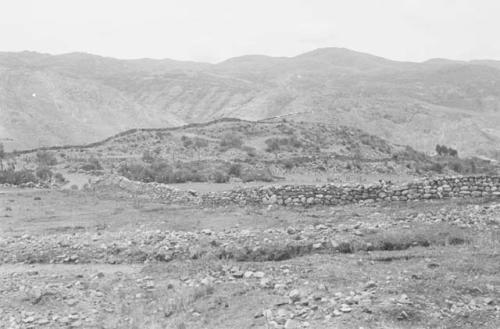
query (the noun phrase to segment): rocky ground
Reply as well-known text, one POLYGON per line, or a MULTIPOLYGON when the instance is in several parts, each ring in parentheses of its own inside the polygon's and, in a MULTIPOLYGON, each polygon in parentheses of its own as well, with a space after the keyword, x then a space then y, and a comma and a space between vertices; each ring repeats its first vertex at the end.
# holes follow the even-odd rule
POLYGON ((486 200, 395 203, 302 209, 235 207, 210 209, 168 206, 152 202, 123 200, 78 191, 14 190, 0 192, 0 328, 499 328, 500 322, 500 203, 486 200))

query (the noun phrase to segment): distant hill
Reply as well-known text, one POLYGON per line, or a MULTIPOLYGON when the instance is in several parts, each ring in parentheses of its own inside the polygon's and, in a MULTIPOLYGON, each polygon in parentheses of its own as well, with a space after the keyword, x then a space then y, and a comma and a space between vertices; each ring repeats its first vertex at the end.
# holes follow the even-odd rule
POLYGON ((436 59, 420 63, 400 62, 340 48, 324 48, 293 57, 272 57, 257 55, 242 56, 214 64, 145 59, 121 60, 80 53, 75 53, 55 56, 30 52, 0 54, 0 138, 9 149, 21 149, 49 145, 83 143, 96 141, 126 129, 142 127, 165 127, 230 117, 254 120, 291 114, 288 118, 306 121, 316 121, 356 127, 398 144, 407 144, 419 150, 431 152, 437 144, 444 144, 459 150, 461 155, 499 156, 500 139, 500 62, 484 60, 467 62, 436 59))

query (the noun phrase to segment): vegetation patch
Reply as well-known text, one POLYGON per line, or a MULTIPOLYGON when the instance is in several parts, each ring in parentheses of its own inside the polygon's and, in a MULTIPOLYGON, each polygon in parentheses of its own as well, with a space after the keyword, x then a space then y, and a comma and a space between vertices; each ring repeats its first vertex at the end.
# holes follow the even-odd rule
POLYGON ((0 184, 7 184, 14 185, 18 186, 19 185, 31 183, 35 183, 39 181, 34 172, 30 170, 21 170, 17 171, 8 169, 10 170, 4 170, 0 171, 0 184))

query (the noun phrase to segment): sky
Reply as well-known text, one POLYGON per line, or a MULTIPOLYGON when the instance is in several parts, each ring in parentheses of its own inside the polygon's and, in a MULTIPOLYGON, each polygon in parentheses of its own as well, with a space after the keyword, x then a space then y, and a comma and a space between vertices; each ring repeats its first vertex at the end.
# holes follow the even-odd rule
POLYGON ((500 60, 500 1, 494 0, 231 0, 0 0, 0 51, 19 51, 28 50, 54 54, 73 52, 84 52, 119 58, 166 58, 210 62, 218 62, 232 57, 250 54, 261 54, 275 56, 293 56, 322 47, 343 47, 396 60, 423 61, 432 58, 445 58, 466 60, 487 58, 500 60))

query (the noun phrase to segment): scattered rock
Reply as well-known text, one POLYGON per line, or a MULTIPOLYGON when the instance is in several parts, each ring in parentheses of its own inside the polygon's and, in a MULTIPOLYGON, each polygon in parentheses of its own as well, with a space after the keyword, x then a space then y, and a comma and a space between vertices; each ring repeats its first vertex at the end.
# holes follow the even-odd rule
POLYGON ((296 302, 301 300, 300 299, 302 298, 301 292, 297 289, 294 289, 289 293, 289 297, 292 302, 296 302))

